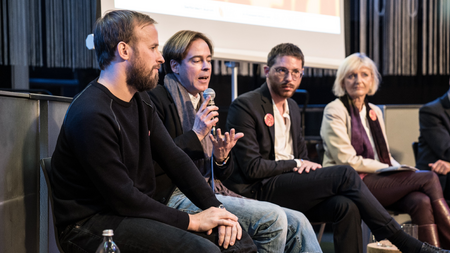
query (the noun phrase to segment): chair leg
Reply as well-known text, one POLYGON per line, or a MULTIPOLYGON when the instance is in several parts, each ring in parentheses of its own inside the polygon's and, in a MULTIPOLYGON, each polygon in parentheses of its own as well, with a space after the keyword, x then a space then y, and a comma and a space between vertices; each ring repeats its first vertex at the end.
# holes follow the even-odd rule
POLYGON ((317 237, 318 242, 320 243, 323 236, 324 231, 326 223, 322 223, 319 230, 317 237))

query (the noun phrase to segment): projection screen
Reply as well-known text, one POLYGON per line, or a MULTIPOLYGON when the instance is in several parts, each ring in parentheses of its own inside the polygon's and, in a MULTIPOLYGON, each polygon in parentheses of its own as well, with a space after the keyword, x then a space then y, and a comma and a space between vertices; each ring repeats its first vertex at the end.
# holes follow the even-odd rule
POLYGON ((344 0, 101 0, 101 7, 102 16, 107 10, 118 9, 128 9, 147 13, 158 22, 157 26, 161 48, 167 39, 176 32, 180 30, 192 30, 204 33, 213 40, 215 52, 214 59, 237 61, 245 61, 265 64, 269 50, 277 44, 288 42, 298 45, 302 50, 305 56, 305 66, 320 68, 337 68, 345 57, 344 14, 344 0))

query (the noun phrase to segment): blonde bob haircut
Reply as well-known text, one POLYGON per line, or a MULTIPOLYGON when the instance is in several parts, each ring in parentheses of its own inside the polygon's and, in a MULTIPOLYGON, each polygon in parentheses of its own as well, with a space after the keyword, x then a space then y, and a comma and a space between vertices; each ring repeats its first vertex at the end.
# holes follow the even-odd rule
POLYGON ((374 62, 368 57, 363 53, 354 53, 344 59, 344 60, 339 67, 337 72, 335 81, 333 87, 333 92, 335 96, 340 97, 344 96, 346 93, 344 82, 345 78, 352 72, 358 70, 362 67, 367 67, 371 72, 373 80, 372 81, 372 86, 369 91, 367 95, 374 95, 378 89, 381 78, 380 74, 374 62))

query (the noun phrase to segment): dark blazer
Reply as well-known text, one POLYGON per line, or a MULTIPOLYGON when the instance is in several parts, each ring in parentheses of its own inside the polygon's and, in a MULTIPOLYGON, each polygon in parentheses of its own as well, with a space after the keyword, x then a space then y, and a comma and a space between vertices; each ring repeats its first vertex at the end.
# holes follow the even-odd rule
MULTIPOLYGON (((176 106, 169 92, 162 85, 158 85, 157 87, 148 92, 159 116, 176 145, 182 149, 193 161, 204 158, 204 153, 202 145, 195 132, 191 130, 185 133, 183 133, 181 122, 177 110, 176 106)), ((154 198, 166 204, 175 189, 175 186, 165 172, 157 164, 156 167, 155 171, 156 177, 157 190, 158 196, 154 198)), ((215 179, 224 180, 229 177, 232 172, 234 167, 232 158, 223 166, 214 165, 215 179)))
POLYGON ((440 159, 450 162, 450 101, 448 97, 448 92, 441 97, 423 106, 419 111, 420 132, 418 152, 418 158, 415 166, 420 169, 431 169, 428 165, 429 163, 433 163, 440 159))
MULTIPOLYGON (((280 174, 291 171, 296 165, 295 160, 285 160, 275 161, 274 137, 275 125, 270 126, 266 125, 264 118, 268 114, 274 115, 272 100, 267 84, 265 82, 261 87, 255 90, 244 94, 238 97, 230 106, 227 119, 227 129, 235 128, 237 132, 244 132, 244 137, 240 139, 232 150, 237 167, 225 184, 230 189, 244 196, 252 198, 257 198, 257 193, 265 183, 274 177, 280 174)), ((308 159, 306 145, 302 135, 300 110, 296 102, 291 99, 287 99, 290 112, 291 124, 291 131, 293 142, 293 150, 295 158, 302 159, 308 159)))

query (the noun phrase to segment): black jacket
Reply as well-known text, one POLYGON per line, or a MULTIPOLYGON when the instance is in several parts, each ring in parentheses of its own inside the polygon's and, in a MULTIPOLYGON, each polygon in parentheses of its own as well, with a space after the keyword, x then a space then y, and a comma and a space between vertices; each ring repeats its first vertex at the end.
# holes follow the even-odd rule
POLYGON ((440 159, 445 161, 450 162, 450 101, 447 92, 445 95, 423 106, 419 111, 420 132, 418 152, 418 158, 416 164, 416 168, 430 170, 429 163, 433 163, 440 159))
MULTIPOLYGON (((157 112, 164 125, 177 146, 181 148, 193 161, 204 158, 204 153, 202 145, 195 132, 191 130, 185 133, 183 131, 180 119, 175 105, 170 93, 162 85, 158 85, 157 87, 148 92, 155 106, 157 112)), ((156 164, 156 170, 157 194, 156 199, 160 200, 163 204, 167 202, 175 189, 175 186, 165 172, 156 164)), ((221 167, 214 165, 215 178, 223 181, 224 180, 229 177, 232 172, 234 167, 231 157, 225 165, 221 167)))
MULTIPOLYGON (((261 87, 253 91, 243 94, 233 101, 229 109, 227 120, 227 129, 235 128, 236 132, 244 132, 244 137, 240 139, 232 150, 237 167, 225 184, 230 189, 246 197, 255 198, 262 185, 267 182, 270 178, 283 173, 291 171, 296 165, 295 160, 287 160, 275 161, 274 135, 275 125, 269 127, 265 122, 265 116, 268 114, 274 115, 272 100, 267 84, 265 82, 261 87)), ((294 157, 298 159, 308 159, 306 144, 302 135, 300 110, 296 102, 291 99, 287 99, 290 113, 294 157)))

